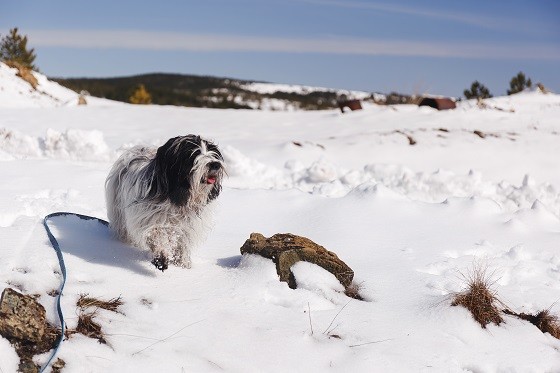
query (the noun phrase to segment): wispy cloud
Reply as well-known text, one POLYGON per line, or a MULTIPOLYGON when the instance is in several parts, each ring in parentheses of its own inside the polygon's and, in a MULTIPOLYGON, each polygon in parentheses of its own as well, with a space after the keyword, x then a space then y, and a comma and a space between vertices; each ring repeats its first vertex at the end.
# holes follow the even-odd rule
MULTIPOLYGON (((479 13, 458 12, 454 12, 406 6, 376 2, 343 1, 337 0, 292 0, 299 2, 323 6, 329 6, 377 11, 396 14, 402 14, 433 19, 456 22, 485 29, 493 30, 512 31, 528 33, 533 33, 542 29, 542 24, 538 25, 521 19, 510 19, 485 16, 479 13)), ((424 1, 417 4, 425 5, 424 1)))
POLYGON ((39 47, 58 47, 88 49, 97 48, 110 48, 163 51, 236 52, 316 53, 382 56, 414 56, 452 58, 497 59, 535 59, 560 60, 560 49, 557 45, 547 44, 496 44, 472 42, 424 42, 400 40, 380 40, 353 38, 298 38, 262 37, 235 35, 201 34, 128 30, 28 30, 27 32, 33 45, 39 47))

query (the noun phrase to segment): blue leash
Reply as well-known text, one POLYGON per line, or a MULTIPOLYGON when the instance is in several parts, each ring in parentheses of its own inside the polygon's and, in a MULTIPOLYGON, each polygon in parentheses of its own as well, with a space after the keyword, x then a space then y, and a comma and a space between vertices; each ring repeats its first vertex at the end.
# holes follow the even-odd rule
POLYGON ((61 216, 75 216, 84 220, 96 220, 106 226, 110 225, 107 221, 97 218, 80 214, 67 212, 56 212, 46 216, 43 221, 43 225, 46 231, 51 244, 55 250, 58 258, 62 276, 62 281, 59 288, 57 298, 57 311, 61 326, 61 335, 57 340, 54 348, 48 360, 39 371, 42 372, 48 367, 53 359, 56 355, 64 338, 66 324, 65 323, 60 302, 62 294, 66 281, 67 275, 66 268, 62 252, 58 243, 58 242, 52 233, 48 225, 48 222, 51 218, 61 216))

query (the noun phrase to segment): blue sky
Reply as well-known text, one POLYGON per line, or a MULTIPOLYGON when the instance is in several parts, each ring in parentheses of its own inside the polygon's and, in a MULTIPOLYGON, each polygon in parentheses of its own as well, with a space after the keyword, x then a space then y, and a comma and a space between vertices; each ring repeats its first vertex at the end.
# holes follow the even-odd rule
POLYGON ((64 0, 0 0, 0 34, 15 26, 29 36, 29 44, 37 53, 36 63, 45 75, 61 77, 107 77, 153 72, 168 72, 218 76, 381 92, 428 93, 459 96, 475 79, 485 84, 494 95, 505 94, 511 78, 520 71, 556 92, 560 92, 560 0, 416 1, 268 0, 141 1, 121 0, 70 1, 64 0))

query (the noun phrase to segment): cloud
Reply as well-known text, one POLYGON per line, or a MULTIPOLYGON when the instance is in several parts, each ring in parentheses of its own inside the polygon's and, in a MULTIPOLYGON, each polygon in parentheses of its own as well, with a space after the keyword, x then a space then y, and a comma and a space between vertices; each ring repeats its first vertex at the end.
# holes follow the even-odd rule
POLYGON ((28 30, 27 33, 34 47, 57 47, 87 49, 104 49, 108 48, 162 51, 225 52, 265 52, 288 53, 314 53, 383 56, 407 56, 453 58, 494 59, 537 59, 560 60, 560 50, 557 45, 528 43, 524 44, 489 44, 469 42, 425 42, 401 40, 386 40, 330 37, 318 38, 294 38, 247 36, 239 35, 201 34, 129 30, 28 30))
MULTIPOLYGON (((378 11, 387 13, 402 14, 432 19, 436 19, 455 22, 469 25, 485 29, 507 31, 514 31, 524 33, 538 33, 542 28, 542 24, 538 25, 521 19, 510 19, 494 17, 488 17, 478 13, 477 14, 465 12, 454 12, 430 9, 431 8, 418 8, 399 5, 376 2, 342 1, 338 0, 292 0, 298 2, 322 6, 332 6, 337 7, 378 11)), ((426 5, 423 2, 418 4, 426 5)))

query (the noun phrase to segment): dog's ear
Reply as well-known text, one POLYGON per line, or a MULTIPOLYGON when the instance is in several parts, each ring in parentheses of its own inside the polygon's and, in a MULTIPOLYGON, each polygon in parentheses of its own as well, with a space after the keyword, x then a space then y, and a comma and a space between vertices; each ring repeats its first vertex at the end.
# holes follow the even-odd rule
POLYGON ((190 181, 188 177, 184 177, 185 171, 188 175, 188 170, 182 170, 185 166, 184 154, 182 154, 181 137, 176 137, 168 140, 165 144, 158 148, 153 164, 154 170, 152 184, 150 190, 150 196, 162 201, 168 198, 176 205, 183 205, 188 201, 190 188, 190 181))
POLYGON ((191 183, 190 174, 193 167, 194 157, 195 152, 199 145, 200 137, 192 135, 186 136, 179 136, 168 140, 165 144, 158 148, 154 162, 155 171, 154 174, 154 184, 158 189, 157 195, 164 199, 168 199, 176 206, 185 206, 189 200, 191 191, 191 183))

